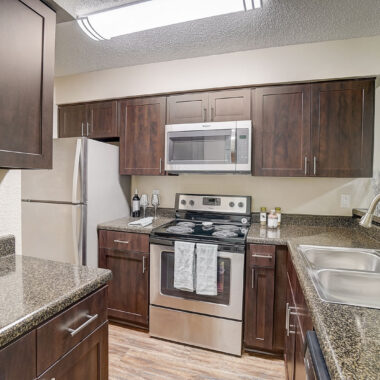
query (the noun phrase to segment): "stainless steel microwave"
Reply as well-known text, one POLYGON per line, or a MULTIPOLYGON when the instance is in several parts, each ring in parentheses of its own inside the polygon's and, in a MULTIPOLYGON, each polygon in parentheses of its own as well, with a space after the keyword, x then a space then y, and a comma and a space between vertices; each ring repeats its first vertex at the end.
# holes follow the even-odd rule
POLYGON ((169 172, 178 173, 190 172, 225 173, 251 173, 252 124, 250 120, 244 121, 218 122, 204 123, 182 124, 165 125, 165 170, 169 172))

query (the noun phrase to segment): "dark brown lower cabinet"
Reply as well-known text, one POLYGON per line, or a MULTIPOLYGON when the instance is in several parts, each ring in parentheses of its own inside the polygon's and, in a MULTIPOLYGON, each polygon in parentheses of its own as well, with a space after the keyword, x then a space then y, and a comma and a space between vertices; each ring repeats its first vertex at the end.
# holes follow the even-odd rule
POLYGON ((66 380, 78 380, 82 379, 91 380, 108 380, 108 322, 105 323, 77 345, 77 346, 62 358, 52 367, 37 379, 42 380, 49 380, 53 379, 66 380))
POLYGON ((286 322, 285 355, 284 354, 288 380, 306 380, 306 373, 304 361, 304 354, 306 338, 306 332, 313 329, 313 325, 304 296, 289 254, 288 256, 287 265, 287 277, 288 281, 287 288, 286 311, 286 322))
POLYGON ((113 276, 108 291, 108 315, 109 319, 119 322, 139 326, 137 327, 148 328, 149 322, 149 317, 148 313, 149 307, 149 236, 145 234, 135 234, 111 231, 107 231, 99 230, 99 267, 111 269, 113 276))
POLYGON ((0 380, 7 380, 11 379, 24 380, 30 380, 36 378, 36 331, 34 330, 4 348, 0 350, 0 380))
POLYGON ((277 247, 273 245, 260 245, 252 244, 248 246, 246 258, 245 312, 244 327, 244 346, 246 350, 261 351, 279 355, 283 353, 284 347, 284 341, 286 282, 286 247, 277 247))

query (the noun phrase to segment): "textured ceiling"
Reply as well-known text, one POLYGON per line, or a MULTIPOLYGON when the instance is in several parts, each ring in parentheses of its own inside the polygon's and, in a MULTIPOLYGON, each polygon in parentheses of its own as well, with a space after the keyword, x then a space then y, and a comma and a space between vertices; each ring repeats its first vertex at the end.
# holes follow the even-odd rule
MULTIPOLYGON (((263 8, 247 12, 243 12, 184 23, 118 37, 105 41, 93 41, 82 32, 75 21, 58 24, 56 39, 56 75, 60 76, 103 69, 217 54, 263 48, 311 42, 344 39, 367 36, 380 35, 380 0, 263 0, 263 8)), ((125 0, 55 0, 61 6, 74 16, 88 13, 102 8, 107 8, 129 2, 125 0)))

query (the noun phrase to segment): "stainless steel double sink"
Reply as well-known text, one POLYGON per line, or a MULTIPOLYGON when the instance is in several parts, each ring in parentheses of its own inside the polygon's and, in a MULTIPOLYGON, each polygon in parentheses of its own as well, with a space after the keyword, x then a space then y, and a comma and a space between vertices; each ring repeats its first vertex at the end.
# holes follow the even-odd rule
POLYGON ((299 245, 298 249, 307 262, 310 275, 320 298, 328 302, 338 303, 380 309, 380 251, 367 249, 331 247, 304 245, 299 245))

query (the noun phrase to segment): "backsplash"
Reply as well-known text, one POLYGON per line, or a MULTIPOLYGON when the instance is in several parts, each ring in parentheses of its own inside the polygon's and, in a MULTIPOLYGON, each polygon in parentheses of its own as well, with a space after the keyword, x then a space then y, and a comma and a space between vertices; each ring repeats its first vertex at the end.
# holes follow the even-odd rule
POLYGON ((0 236, 0 257, 4 256, 11 255, 15 254, 15 237, 12 235, 7 235, 3 236, 0 236))
POLYGON ((16 239, 16 252, 20 254, 21 252, 21 174, 20 170, 0 170, 0 236, 10 234, 14 235, 16 239))

